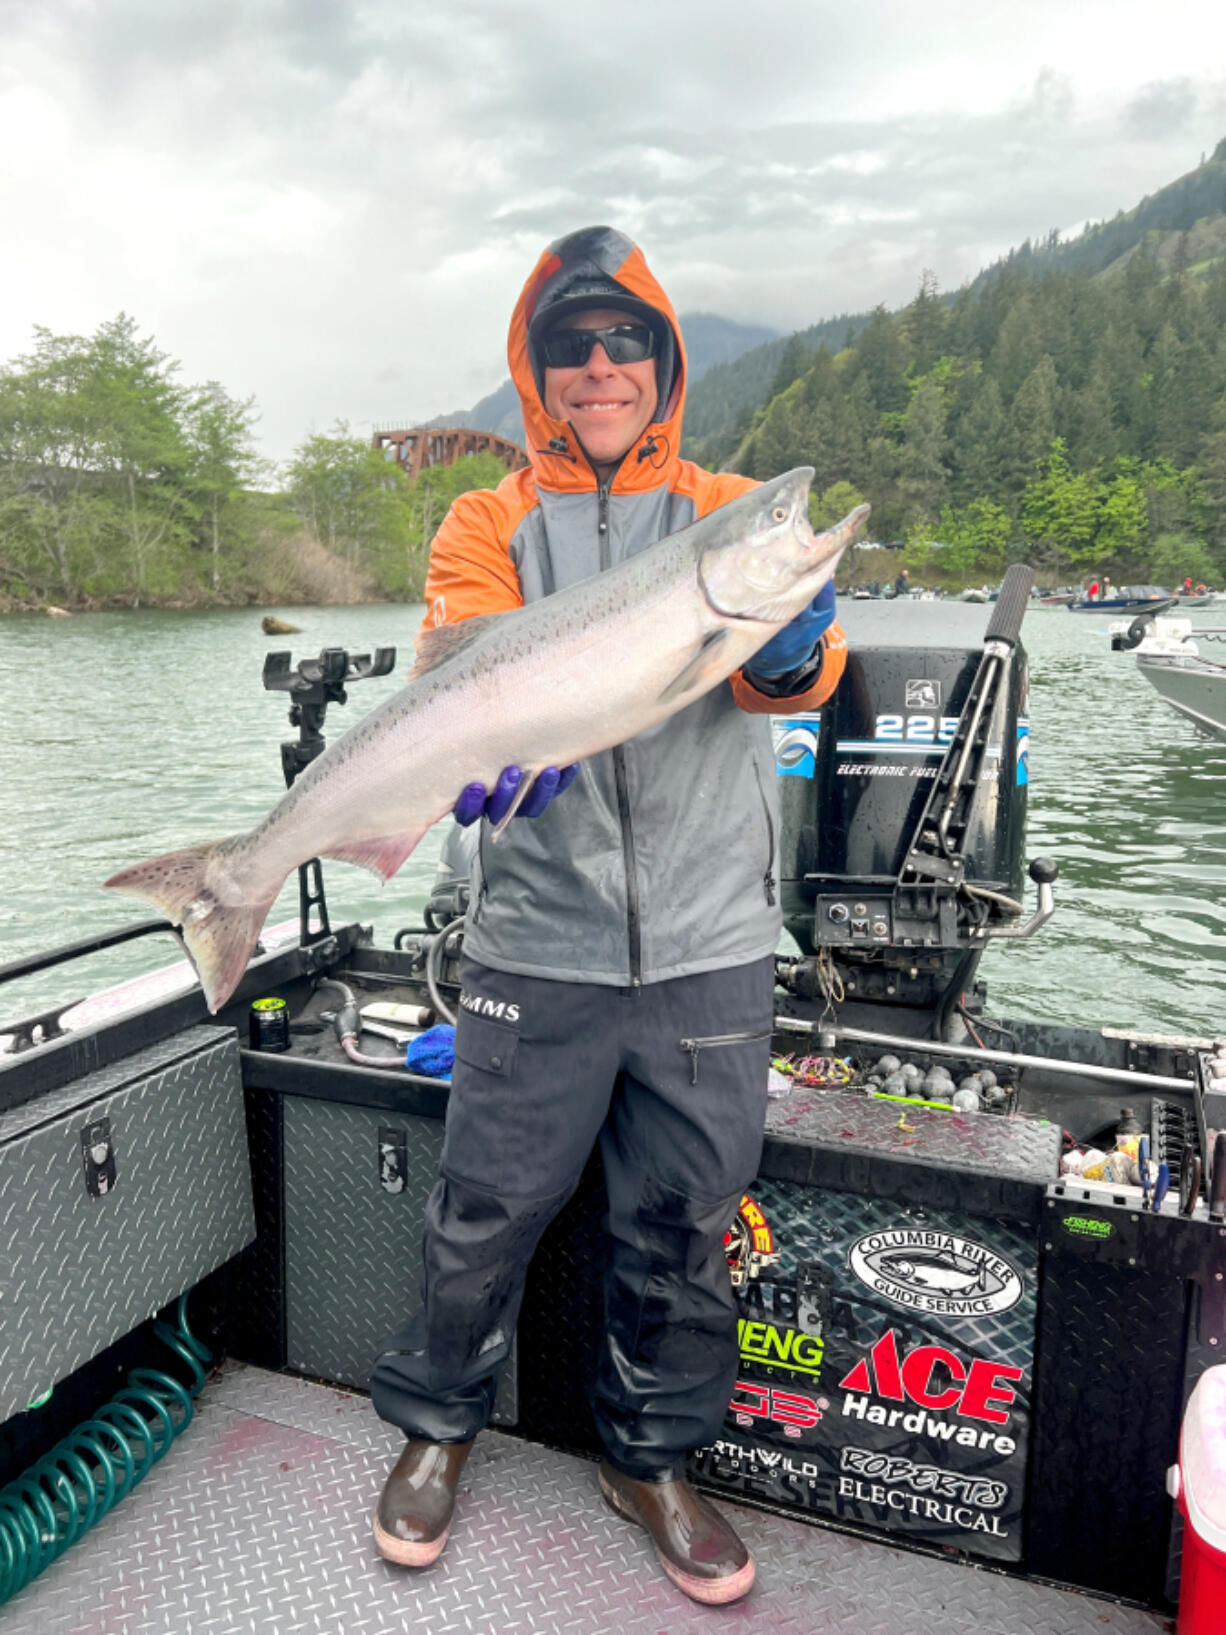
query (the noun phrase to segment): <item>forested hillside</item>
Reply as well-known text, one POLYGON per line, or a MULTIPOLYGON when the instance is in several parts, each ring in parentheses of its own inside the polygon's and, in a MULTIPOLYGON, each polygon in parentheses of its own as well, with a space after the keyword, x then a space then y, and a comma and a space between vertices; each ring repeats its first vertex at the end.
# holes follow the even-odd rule
POLYGON ((687 449, 695 458, 704 459, 708 446, 725 446, 738 440, 750 423, 754 410, 775 391, 792 380, 822 347, 835 351, 848 343, 870 320, 868 312, 826 319, 794 334, 754 346, 737 357, 714 365, 700 377, 693 377, 687 397, 684 427, 687 449))
MULTIPOLYGON (((1040 273, 1062 270, 1103 274, 1143 246, 1163 265, 1172 265, 1177 256, 1192 270, 1205 270, 1206 263, 1226 255, 1226 139, 1201 165, 1140 202, 1135 208, 1120 212, 1110 221, 1090 225, 1074 238, 1062 239, 1055 233, 1037 243, 1028 242, 1012 251, 1002 264, 1040 273), (1177 242, 1183 234, 1189 239, 1182 245, 1177 242)), ((993 266, 979 276, 972 288, 991 278, 999 268, 993 266)))
POLYGON ((1115 276, 1097 281, 1089 271, 1028 272, 1015 261, 947 303, 928 274, 911 304, 895 316, 879 308, 849 348, 823 351, 761 409, 741 441, 707 448, 708 456, 761 479, 802 463, 816 466, 818 493, 840 483, 839 504, 861 493, 875 507, 871 528, 877 540, 906 540, 911 562, 924 570, 989 578, 1010 556, 1025 555, 1054 577, 1105 569, 1116 578, 1226 578, 1226 261, 1199 277, 1179 263, 1168 275, 1142 245, 1115 276))

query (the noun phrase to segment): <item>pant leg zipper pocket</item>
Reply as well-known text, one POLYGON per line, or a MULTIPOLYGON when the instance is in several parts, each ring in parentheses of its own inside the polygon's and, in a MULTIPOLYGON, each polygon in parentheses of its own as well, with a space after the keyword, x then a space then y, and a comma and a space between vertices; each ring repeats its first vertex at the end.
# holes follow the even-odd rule
POLYGON ((758 1042, 771 1037, 772 1030, 767 1028, 754 1031, 745 1031, 721 1035, 696 1038, 685 1038, 680 1041, 680 1047, 690 1054, 692 1066, 691 1084, 697 1084, 700 1051, 706 1048, 720 1047, 743 1043, 758 1042))

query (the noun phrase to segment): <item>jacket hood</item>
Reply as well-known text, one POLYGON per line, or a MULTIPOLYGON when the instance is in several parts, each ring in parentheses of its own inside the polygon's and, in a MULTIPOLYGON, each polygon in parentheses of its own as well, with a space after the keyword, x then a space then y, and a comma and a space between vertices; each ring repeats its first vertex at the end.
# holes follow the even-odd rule
POLYGON ((649 269, 640 249, 626 236, 612 228, 597 226, 570 233, 551 244, 542 254, 522 290, 512 316, 508 340, 508 361, 522 407, 527 452, 540 487, 557 491, 594 490, 597 479, 569 424, 546 413, 542 393, 543 376, 534 351, 546 312, 552 319, 581 306, 609 306, 642 315, 662 336, 657 372, 659 396, 655 417, 623 459, 611 486, 614 493, 653 489, 666 482, 679 457, 686 378, 686 361, 681 333, 672 305, 649 269))

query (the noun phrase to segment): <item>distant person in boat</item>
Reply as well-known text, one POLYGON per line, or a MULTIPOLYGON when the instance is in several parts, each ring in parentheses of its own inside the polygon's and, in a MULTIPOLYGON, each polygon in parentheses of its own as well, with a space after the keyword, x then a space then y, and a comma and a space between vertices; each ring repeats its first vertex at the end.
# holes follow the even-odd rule
POLYGON ((1087 591, 1087 599, 1091 601, 1095 601, 1099 600, 1100 594, 1100 587, 1098 581, 1094 580, 1089 585, 1087 591))
MULTIPOLYGON (((506 769, 493 792, 474 785, 457 802, 457 818, 482 821, 467 924, 454 1066, 440 1177, 426 1209, 422 1307, 377 1361, 371 1380, 374 1408, 409 1438, 377 1505, 377 1548, 397 1564, 428 1566, 444 1548, 457 1484, 475 1437, 487 1421, 511 1343, 529 1261, 545 1227, 574 1191, 594 1144, 600 1147, 609 1196, 609 1267, 592 1409, 606 1453, 597 1478, 607 1504, 649 1531, 665 1571, 686 1594, 707 1604, 737 1600, 752 1584, 754 1565, 732 1525, 685 1480, 685 1454, 720 1437, 738 1371, 737 1313, 723 1241, 759 1165, 765 1115, 776 945, 781 923, 775 780, 768 715, 816 708, 835 690, 846 656, 831 585, 730 680, 657 728, 585 763, 566 791, 544 772, 526 801, 536 820, 511 822, 495 843, 487 826, 506 812, 520 769, 506 769)), ((605 227, 558 239, 534 267, 512 316, 508 352, 523 411, 530 467, 456 501, 433 542, 426 588, 427 620, 439 626, 533 602, 623 560, 756 485, 741 476, 708 472, 679 457, 686 377, 683 341, 670 303, 631 240, 605 227)))
POLYGON ((904 567, 896 577, 894 591, 896 597, 907 596, 910 590, 909 572, 904 567))

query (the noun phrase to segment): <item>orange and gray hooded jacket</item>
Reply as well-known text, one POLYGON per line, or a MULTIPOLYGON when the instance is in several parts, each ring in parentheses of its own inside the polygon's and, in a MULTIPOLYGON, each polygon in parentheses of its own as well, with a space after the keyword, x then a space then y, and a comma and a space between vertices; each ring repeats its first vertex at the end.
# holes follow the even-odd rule
MULTIPOLYGON (((546 978, 628 987, 751 962, 775 951, 781 925, 776 778, 768 715, 816 708, 834 691, 846 660, 844 636, 836 623, 824 636, 819 670, 794 696, 774 697, 742 671, 655 728, 584 762, 574 783, 538 819, 513 821, 495 845, 482 821, 465 939, 466 954, 489 967, 546 978)), ((681 333, 671 306, 633 242, 609 228, 591 228, 560 239, 541 256, 516 305, 509 332, 509 362, 522 405, 530 466, 506 477, 496 490, 471 491, 457 498, 433 542, 426 587, 427 622, 438 625, 521 606, 599 572, 697 520, 756 485, 745 477, 708 472, 678 457, 687 371, 681 333), (544 291, 550 303, 596 270, 666 319, 674 344, 664 348, 658 412, 608 482, 599 482, 570 425, 546 414, 530 349, 529 325, 544 291)))

